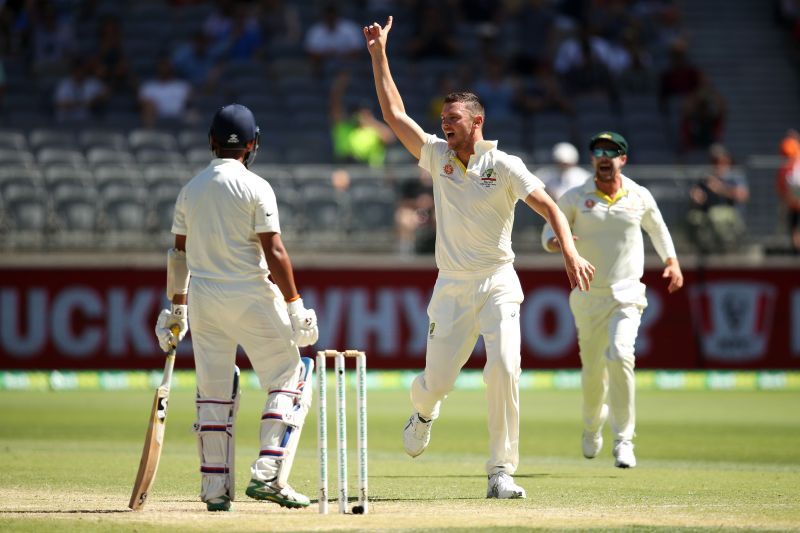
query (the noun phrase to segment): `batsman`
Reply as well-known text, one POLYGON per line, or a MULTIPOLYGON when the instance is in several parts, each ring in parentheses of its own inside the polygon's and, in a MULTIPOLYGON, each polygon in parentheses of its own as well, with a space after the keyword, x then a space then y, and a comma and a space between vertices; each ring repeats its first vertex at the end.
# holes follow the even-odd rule
POLYGON ((162 350, 184 337, 191 322, 193 351, 197 377, 196 422, 201 478, 200 498, 210 511, 229 511, 234 497, 235 424, 240 394, 235 360, 238 344, 244 349, 267 397, 261 416, 259 456, 251 466, 252 477, 245 494, 289 508, 308 507, 310 500, 287 484, 299 438, 311 401, 312 360, 300 357, 299 348, 317 342, 318 330, 315 310, 305 308, 296 287, 291 262, 282 240, 275 194, 268 182, 249 170, 259 147, 259 128, 251 111, 240 104, 230 104, 216 111, 209 132, 209 144, 215 158, 183 187, 176 202, 172 231, 175 235, 174 247, 167 252, 167 295, 173 304, 160 312, 155 330, 162 350), (181 328, 176 338, 170 329, 174 324, 181 328))

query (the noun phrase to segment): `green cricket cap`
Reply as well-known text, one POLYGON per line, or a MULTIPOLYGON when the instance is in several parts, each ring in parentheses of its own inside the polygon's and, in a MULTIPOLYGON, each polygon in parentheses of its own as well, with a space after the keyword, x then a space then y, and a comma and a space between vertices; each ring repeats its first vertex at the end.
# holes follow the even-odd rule
POLYGON ((596 143, 602 140, 607 140, 617 145, 621 149, 624 154, 627 154, 628 144, 625 138, 618 133, 611 131, 603 131, 593 136, 590 140, 589 145, 589 150, 593 149, 596 143))

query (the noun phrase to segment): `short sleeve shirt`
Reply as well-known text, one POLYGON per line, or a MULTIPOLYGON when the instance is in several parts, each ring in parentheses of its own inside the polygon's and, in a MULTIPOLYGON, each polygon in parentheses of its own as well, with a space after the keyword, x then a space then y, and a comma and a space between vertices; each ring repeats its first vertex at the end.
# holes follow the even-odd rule
POLYGON ((478 141, 466 168, 443 139, 430 135, 421 149, 419 166, 428 171, 433 178, 437 233, 435 252, 437 267, 444 272, 470 272, 479 273, 491 271, 513 261, 514 257, 511 245, 515 203, 543 186, 541 181, 528 171, 521 159, 498 150, 496 141, 478 141))
POLYGON ((231 159, 214 159, 210 164, 183 187, 176 202, 172 233, 186 236, 187 265, 192 276, 222 281, 261 279, 270 273, 258 237, 259 233, 280 232, 276 198, 268 182, 248 170, 239 161, 231 159))

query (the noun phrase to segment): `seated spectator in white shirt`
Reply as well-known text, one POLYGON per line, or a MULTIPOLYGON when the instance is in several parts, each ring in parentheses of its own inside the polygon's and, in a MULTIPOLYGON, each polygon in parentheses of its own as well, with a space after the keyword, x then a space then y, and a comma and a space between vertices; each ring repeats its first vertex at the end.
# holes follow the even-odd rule
POLYGON ((322 73, 327 63, 333 63, 336 67, 340 60, 352 57, 362 50, 363 42, 363 36, 360 27, 353 22, 339 16, 337 7, 333 2, 323 7, 323 17, 321 21, 317 22, 310 27, 305 38, 305 48, 317 73, 322 73))
POLYGON ((552 164, 538 169, 533 173, 544 182, 546 191, 554 200, 558 200, 567 190, 584 184, 592 176, 587 170, 579 166, 579 152, 575 146, 567 142, 559 142, 552 149, 552 164))
POLYGON ((106 86, 90 72, 87 62, 80 60, 74 60, 70 74, 59 81, 54 92, 54 105, 56 113, 56 119, 60 122, 68 122, 84 121, 99 113, 109 94, 106 86))
POLYGON ((175 120, 179 121, 185 118, 189 100, 191 95, 191 85, 186 81, 175 77, 171 60, 165 56, 158 61, 156 78, 144 82, 139 91, 139 99, 142 121, 146 127, 151 127, 161 120, 175 120))

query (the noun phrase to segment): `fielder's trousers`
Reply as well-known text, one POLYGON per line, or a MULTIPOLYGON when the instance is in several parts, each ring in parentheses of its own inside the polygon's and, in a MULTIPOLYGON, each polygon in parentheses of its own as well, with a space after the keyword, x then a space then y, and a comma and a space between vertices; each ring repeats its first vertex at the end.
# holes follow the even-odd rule
POLYGON ((416 410, 424 417, 434 419, 439 416, 441 402, 453 388, 457 377, 472 352, 479 335, 483 335, 487 358, 483 373, 488 403, 489 459, 486 464, 487 473, 492 474, 501 470, 513 474, 519 464, 519 383, 521 358, 520 353, 521 344, 519 314, 523 294, 519 280, 511 263, 493 272, 479 274, 439 273, 428 308, 429 324, 425 371, 414 379, 411 390, 411 401, 416 410))

